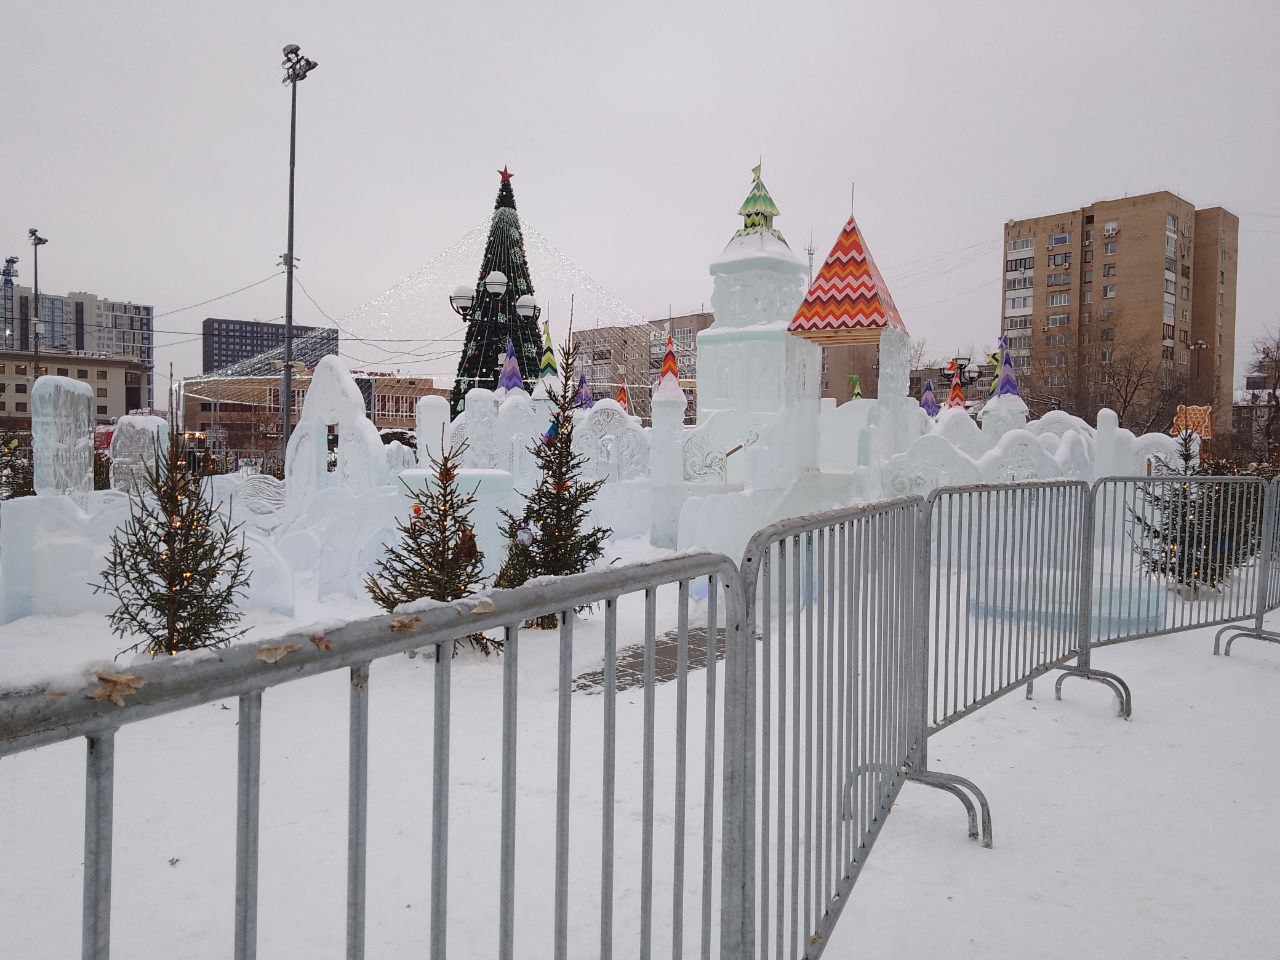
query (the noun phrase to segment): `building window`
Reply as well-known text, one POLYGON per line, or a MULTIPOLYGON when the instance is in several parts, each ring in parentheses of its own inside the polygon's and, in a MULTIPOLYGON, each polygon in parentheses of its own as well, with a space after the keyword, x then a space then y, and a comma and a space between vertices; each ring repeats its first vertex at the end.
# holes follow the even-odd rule
POLYGON ((1065 334, 1045 335, 1045 346, 1060 346, 1065 345, 1066 339, 1065 334))
POLYGON ((1014 272, 1022 270, 1029 270, 1034 268, 1034 257, 1027 257, 1023 258, 1010 259, 1006 261, 1006 272, 1014 272))
POLYGON ((1031 308, 1033 298, 1030 296, 1024 296, 1022 297, 1014 297, 1008 298, 1007 305, 1007 310, 1015 310, 1031 308))
POLYGON ((1179 365, 1187 365, 1189 360, 1189 351, 1179 351, 1178 359, 1179 365))
POLYGON ((24 362, 23 364, 15 364, 15 375, 25 376, 27 373, 27 366, 24 362))
POLYGON ((1179 330, 1179 341, 1185 344, 1189 342, 1189 335, 1187 330, 1179 330))
POLYGON ((1100 354, 1100 362, 1104 363, 1108 363, 1112 362, 1113 356, 1113 349, 1102 350, 1100 354))
POLYGON ((27 412, 27 402, 16 402, 15 405, 15 412, 27 412))
POLYGON ((108 376, 107 370, 96 370, 96 379, 101 380, 106 380, 108 376))
POLYGON ((1174 338, 1174 325, 1167 323, 1163 323, 1163 339, 1170 340, 1174 338))
POLYGON ((1034 237, 1024 237, 1009 240, 1007 243, 1007 251, 1012 252, 1032 249, 1034 242, 1034 237))
POLYGON ((68 377, 68 368, 57 368, 56 372, 58 376, 63 377, 68 377))
POLYGON ((1067 232, 1061 232, 1052 234, 1049 242, 1051 246, 1065 245, 1070 243, 1070 234, 1067 232))
POLYGON ((1070 296, 1069 292, 1055 292, 1048 294, 1047 302, 1049 306, 1064 306, 1070 304, 1070 296))
POLYGON ((97 405, 97 414, 100 416, 104 416, 108 414, 108 409, 106 405, 97 405))
POLYGON ((1030 289, 1034 287, 1034 276, 1025 276, 1023 277, 1015 277, 1006 279, 1005 289, 1009 291, 1025 289, 1030 289))
POLYGON ((1105 285, 1103 288, 1103 298, 1114 298, 1116 295, 1116 287, 1113 285, 1105 285))
POLYGON ((1191 266, 1183 264, 1181 268, 1181 275, 1183 279, 1190 280, 1191 276, 1191 266))
POLYGON ((1031 321, 1030 315, 1021 317, 1015 317, 1006 319, 1005 326, 1006 330, 1030 329, 1031 321))
POLYGON ((1119 228, 1118 220, 1112 220, 1104 222, 1104 236, 1110 237, 1118 234, 1119 228))
POLYGON ((1093 232, 1092 228, 1088 228, 1083 231, 1083 240, 1086 244, 1091 242, 1093 238, 1093 232))
POLYGON ((1064 326, 1069 323, 1069 317, 1065 314, 1055 314, 1047 317, 1046 326, 1051 327, 1064 326))
POLYGON ((1112 277, 1116 276, 1117 266, 1114 262, 1103 264, 1102 271, 1102 275, 1105 277, 1112 277))
POLYGON ((1100 339, 1105 342, 1110 342, 1115 340, 1115 327, 1109 327, 1102 330, 1100 339))
POLYGON ((1166 218, 1166 225, 1168 230, 1175 233, 1177 232, 1179 222, 1178 217, 1172 214, 1168 214, 1166 218))
POLYGON ((82 379, 88 379, 89 373, 87 369, 79 368, 77 370, 77 378, 82 379))
POLYGON ((1109 241, 1104 244, 1104 255, 1116 255, 1118 245, 1116 241, 1109 241))
POLYGON ((1048 258, 1048 267, 1053 268, 1065 266, 1069 266, 1071 262, 1072 254, 1068 252, 1069 253, 1051 254, 1048 258))
POLYGON ((1084 251, 1083 259, 1085 263, 1092 263, 1094 259, 1094 251, 1092 249, 1084 251))
POLYGON ((1054 274, 1049 274, 1047 278, 1047 285, 1051 286, 1070 285, 1070 274, 1066 273, 1056 273, 1054 274))
POLYGON ((20 382, 15 384, 15 393, 19 393, 23 394, 27 393, 28 389, 28 385, 24 382, 20 382))
POLYGON ((107 397, 107 389, 104 387, 98 387, 96 393, 98 398, 103 398, 107 397))
POLYGON ((1093 270, 1085 270, 1083 273, 1083 282, 1087 283, 1091 283, 1093 280, 1093 270))

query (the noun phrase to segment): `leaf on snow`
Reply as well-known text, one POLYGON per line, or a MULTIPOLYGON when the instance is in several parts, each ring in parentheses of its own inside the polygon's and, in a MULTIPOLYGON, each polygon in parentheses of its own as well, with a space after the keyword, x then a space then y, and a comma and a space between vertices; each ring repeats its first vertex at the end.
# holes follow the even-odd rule
POLYGON ((146 682, 142 677, 132 674, 112 672, 100 672, 95 675, 101 683, 86 695, 89 700, 109 700, 117 706, 124 706, 124 696, 135 691, 146 682))
POLYGON ((275 646, 266 646, 258 648, 256 655, 257 659, 267 663, 276 663, 289 653, 294 652, 300 649, 300 644, 282 644, 275 646))
POLYGON ((394 631, 401 632, 412 630, 421 623, 421 618, 416 616, 403 616, 393 619, 390 624, 390 628, 394 631))
POLYGON ((328 638, 321 634, 312 634, 309 638, 312 643, 320 650, 324 653, 332 649, 332 642, 328 638))

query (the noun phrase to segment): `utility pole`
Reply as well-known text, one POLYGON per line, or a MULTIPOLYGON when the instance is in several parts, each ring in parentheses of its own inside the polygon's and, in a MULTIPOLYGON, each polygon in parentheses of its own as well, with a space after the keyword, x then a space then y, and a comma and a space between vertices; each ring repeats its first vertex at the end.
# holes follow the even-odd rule
POLYGON ((40 332, 42 321, 40 306, 40 297, 38 271, 38 253, 39 247, 47 243, 47 239, 40 236, 37 228, 29 228, 29 236, 33 251, 33 317, 32 321, 33 339, 33 369, 32 380, 33 384, 39 377, 39 354, 40 332))
POLYGON ((285 462, 292 425, 292 376, 293 372, 292 329, 293 276, 295 267, 294 246, 294 196, 296 149, 296 102, 297 82, 304 79, 318 64, 301 55, 299 45, 289 44, 283 48, 285 75, 282 82, 290 85, 291 93, 288 205, 287 250, 283 258, 286 272, 285 327, 285 345, 282 381, 282 413, 281 464, 285 462))

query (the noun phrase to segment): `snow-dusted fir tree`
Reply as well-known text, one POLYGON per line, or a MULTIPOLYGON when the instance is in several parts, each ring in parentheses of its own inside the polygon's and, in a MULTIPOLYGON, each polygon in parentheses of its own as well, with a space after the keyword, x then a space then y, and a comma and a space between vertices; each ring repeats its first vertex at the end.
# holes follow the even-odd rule
MULTIPOLYGON (((385 556, 376 563, 376 572, 365 577, 365 587, 374 601, 389 613, 401 604, 424 598, 447 602, 473 595, 482 580, 483 555, 478 548, 471 517, 475 496, 460 490, 458 471, 466 447, 465 443, 442 451, 438 458, 428 452, 427 459, 435 475, 435 485, 418 490, 406 487, 413 499, 407 520, 399 520, 400 541, 389 548, 385 556)), ((501 642, 477 632, 464 640, 487 655, 501 650, 501 642)))
POLYGON ((246 632, 238 626, 243 616, 236 604, 249 582, 248 559, 241 530, 218 512, 188 468, 187 450, 181 434, 172 425, 166 451, 158 445, 141 492, 131 496, 129 520, 112 534, 107 566, 94 590, 116 599, 117 607, 109 616, 110 627, 118 636, 139 638, 127 653, 143 648, 153 656, 224 645, 246 632))
MULTIPOLYGON (((587 459, 573 450, 574 413, 583 406, 575 370, 577 347, 566 347, 561 350, 560 386, 548 385, 547 392, 553 411, 549 429, 531 450, 541 472, 539 483, 528 496, 520 515, 502 511, 509 549, 495 586, 514 587, 537 575, 563 576, 583 572, 603 554, 603 544, 612 531, 608 528, 587 526, 591 506, 604 481, 586 481, 581 475, 587 459)), ((555 614, 537 620, 538 627, 556 626, 555 614)))
MULTIPOLYGON (((1135 544, 1144 570, 1169 579, 1197 594, 1201 588, 1217 589, 1226 586, 1235 570, 1255 558, 1262 545, 1262 492, 1215 482, 1182 483, 1156 480, 1149 486, 1138 486, 1144 506, 1131 512, 1138 530, 1135 544)), ((1190 430, 1179 434, 1176 462, 1160 460, 1160 474, 1189 478, 1207 475, 1199 462, 1198 439, 1190 430)))

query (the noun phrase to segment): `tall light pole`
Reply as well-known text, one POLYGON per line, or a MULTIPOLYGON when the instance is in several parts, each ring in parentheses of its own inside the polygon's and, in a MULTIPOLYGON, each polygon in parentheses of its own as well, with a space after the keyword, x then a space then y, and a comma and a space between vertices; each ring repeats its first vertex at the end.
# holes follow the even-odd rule
POLYGON ((1189 345, 1189 350, 1196 352, 1195 383, 1197 398, 1201 391, 1200 376, 1200 351, 1208 348, 1209 344, 1202 339, 1197 339, 1195 342, 1189 345))
POLYGON ((33 344, 33 382, 39 378, 39 347, 40 331, 42 320, 40 309, 40 298, 38 274, 38 253, 39 247, 47 243, 47 239, 39 235, 38 228, 29 228, 29 236, 33 251, 33 318, 32 322, 33 344))
POLYGON ((296 148, 296 84, 302 80, 317 66, 316 62, 301 55, 299 45, 289 44, 283 48, 284 59, 281 64, 286 72, 282 82, 290 85, 291 91, 287 250, 283 257, 286 273, 285 324, 285 351, 282 380, 282 469, 287 452, 287 447, 292 425, 292 382, 293 364, 292 341, 292 314, 294 259, 294 191, 296 148))

